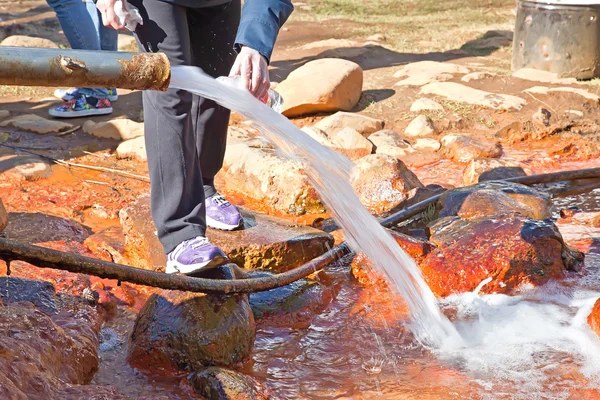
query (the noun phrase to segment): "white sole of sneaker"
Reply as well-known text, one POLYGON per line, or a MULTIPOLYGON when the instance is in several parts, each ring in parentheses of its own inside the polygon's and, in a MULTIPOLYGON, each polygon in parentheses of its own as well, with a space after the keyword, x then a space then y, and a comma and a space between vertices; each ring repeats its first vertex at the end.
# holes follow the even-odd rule
POLYGON ((49 109, 49 115, 54 117, 61 118, 73 118, 90 116, 111 114, 113 112, 113 108, 111 106, 110 108, 96 109, 82 111, 78 111, 60 112, 53 109, 49 109))
POLYGON ((207 226, 213 229, 221 230, 230 231, 237 229, 244 224, 242 220, 238 225, 231 225, 223 223, 219 221, 215 220, 208 216, 206 216, 206 220, 207 226))
POLYGON ((187 275, 195 274, 203 270, 208 270, 216 267, 222 265, 227 262, 227 258, 223 257, 216 257, 207 263, 203 264, 183 265, 174 261, 167 261, 165 273, 170 274, 179 273, 187 275))
MULTIPOLYGON (((75 97, 67 95, 61 97, 60 94, 55 92, 54 95, 57 98, 64 101, 69 101, 73 99, 75 97)), ((114 96, 109 96, 108 99, 109 101, 113 102, 118 100, 118 95, 114 96)))

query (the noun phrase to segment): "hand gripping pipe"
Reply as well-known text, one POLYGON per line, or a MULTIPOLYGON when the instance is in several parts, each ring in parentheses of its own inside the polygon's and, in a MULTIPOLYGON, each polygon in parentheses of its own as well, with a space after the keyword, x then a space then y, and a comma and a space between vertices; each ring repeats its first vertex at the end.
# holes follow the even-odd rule
POLYGON ((111 87, 135 90, 151 90, 166 91, 170 82, 170 64, 167 57, 162 53, 155 54, 119 52, 9 47, 0 47, 0 85, 39 86, 52 86, 93 87, 102 88, 111 87))

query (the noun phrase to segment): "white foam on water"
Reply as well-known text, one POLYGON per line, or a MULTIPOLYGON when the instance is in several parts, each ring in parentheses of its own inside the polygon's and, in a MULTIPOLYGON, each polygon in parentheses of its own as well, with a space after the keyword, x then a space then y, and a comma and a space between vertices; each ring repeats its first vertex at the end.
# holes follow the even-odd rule
POLYGON ((532 289, 519 296, 508 296, 500 294, 480 295, 474 292, 450 296, 442 301, 442 306, 455 309, 458 319, 453 323, 467 344, 462 348, 443 348, 435 352, 439 357, 447 360, 469 374, 486 392, 495 393, 504 390, 517 398, 568 398, 570 389, 581 385, 574 376, 568 383, 571 372, 581 373, 590 387, 597 387, 600 382, 600 340, 587 324, 587 317, 600 293, 567 289, 557 284, 549 284, 543 287, 532 289))
POLYGON ((391 287, 397 290, 409 305, 412 317, 412 329, 416 336, 423 344, 436 348, 449 343, 457 344, 462 341, 453 326, 441 312, 433 294, 423 279, 414 261, 407 255, 369 212, 361 204, 349 181, 353 165, 350 160, 330 149, 321 145, 294 125, 285 117, 275 112, 257 100, 247 91, 217 81, 207 75, 198 68, 186 66, 174 66, 171 71, 172 75, 170 87, 185 90, 212 100, 256 122, 263 135, 275 145, 286 156, 304 163, 306 172, 313 185, 339 225, 344 229, 346 240, 353 250, 360 250, 365 253, 379 273, 387 277, 391 287))

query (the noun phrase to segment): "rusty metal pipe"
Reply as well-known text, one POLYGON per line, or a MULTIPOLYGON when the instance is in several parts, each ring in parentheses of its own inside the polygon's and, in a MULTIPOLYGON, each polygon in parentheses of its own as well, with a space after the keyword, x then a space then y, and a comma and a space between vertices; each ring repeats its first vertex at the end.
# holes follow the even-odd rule
POLYGON ((0 47, 0 85, 37 86, 61 86, 105 88, 112 87, 136 90, 153 90, 166 91, 170 82, 170 64, 166 55, 159 53, 149 54, 141 53, 53 49, 10 47, 0 47))

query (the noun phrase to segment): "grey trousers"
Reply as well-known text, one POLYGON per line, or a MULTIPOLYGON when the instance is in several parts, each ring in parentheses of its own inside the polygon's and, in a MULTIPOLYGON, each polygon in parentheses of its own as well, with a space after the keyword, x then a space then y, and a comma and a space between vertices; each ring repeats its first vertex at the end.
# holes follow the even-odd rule
MULTIPOLYGON (((211 101, 184 91, 170 89, 166 92, 144 91, 143 96, 145 137, 151 186, 152 214, 159 238, 167 254, 183 241, 198 236, 204 236, 206 229, 204 197, 214 194, 214 178, 222 166, 225 150, 230 111, 211 101)), ((167 55, 172 65, 196 65, 214 77, 227 75, 235 59, 233 47, 241 12, 240 0, 233 0, 226 5, 203 8, 188 8, 157 0, 130 0, 131 4, 139 8, 144 21, 144 25, 138 25, 135 33, 140 50, 146 52, 162 52, 167 55)))

